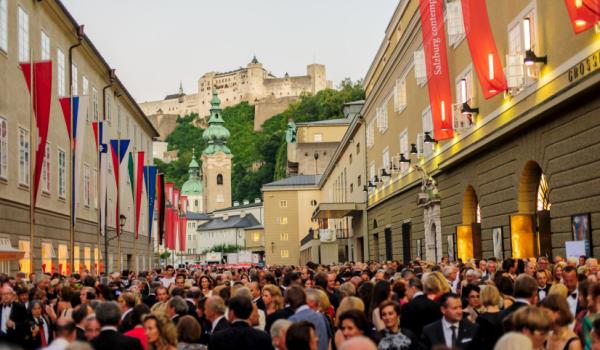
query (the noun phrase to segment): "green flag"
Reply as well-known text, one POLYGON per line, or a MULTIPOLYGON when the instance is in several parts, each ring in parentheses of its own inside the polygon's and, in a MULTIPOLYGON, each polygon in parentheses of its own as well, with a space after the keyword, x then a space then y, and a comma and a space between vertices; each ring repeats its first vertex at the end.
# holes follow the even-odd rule
POLYGON ((134 162, 132 154, 132 152, 129 152, 128 166, 128 170, 130 181, 132 196, 134 196, 134 162))

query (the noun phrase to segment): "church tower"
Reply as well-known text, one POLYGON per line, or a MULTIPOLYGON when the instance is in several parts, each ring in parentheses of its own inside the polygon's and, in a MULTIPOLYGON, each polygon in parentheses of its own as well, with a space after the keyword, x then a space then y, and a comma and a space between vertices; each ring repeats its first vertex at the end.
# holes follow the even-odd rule
POLYGON ((187 181, 183 185, 181 189, 181 196, 187 196, 188 206, 188 212, 203 212, 204 205, 203 194, 203 187, 202 178, 199 172, 199 165, 195 157, 195 152, 193 152, 192 159, 189 165, 189 171, 188 169, 189 176, 187 181))
POLYGON ((206 141, 208 145, 202 152, 202 168, 204 187, 204 211, 208 213, 224 208, 231 207, 231 173, 232 155, 230 150, 226 144, 230 136, 230 132, 225 128, 220 106, 220 102, 216 90, 213 90, 213 96, 211 100, 210 118, 208 122, 208 127, 203 133, 202 138, 206 141))

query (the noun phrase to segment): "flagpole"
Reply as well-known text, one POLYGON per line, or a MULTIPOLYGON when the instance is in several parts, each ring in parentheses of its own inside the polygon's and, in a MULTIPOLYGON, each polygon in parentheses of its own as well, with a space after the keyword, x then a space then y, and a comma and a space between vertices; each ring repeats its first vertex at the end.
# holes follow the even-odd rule
MULTIPOLYGON (((133 223, 133 254, 137 257, 133 260, 135 265, 134 267, 136 274, 138 270, 138 260, 136 252, 137 228, 137 223, 136 200, 136 195, 137 187, 135 183, 136 179, 135 178, 136 171, 135 166, 135 159, 133 162, 133 171, 134 177, 133 182, 131 187, 135 189, 132 193, 132 198, 133 218, 134 222, 133 223)), ((132 148, 132 155, 135 154, 137 155, 135 145, 132 148)), ((135 140, 135 133, 133 136, 133 140, 135 140)))
POLYGON ((70 249, 69 260, 71 268, 71 274, 75 271, 74 260, 74 252, 75 248, 74 235, 74 231, 75 203, 73 203, 75 197, 74 194, 75 189, 74 182, 75 161, 74 154, 74 143, 73 136, 74 132, 73 103, 73 49, 74 49, 81 45, 83 38, 83 25, 78 28, 77 36, 78 42, 75 44, 70 46, 68 51, 69 55, 69 85, 70 107, 70 124, 69 139, 70 145, 69 150, 71 171, 69 172, 70 186, 70 198, 69 205, 70 203, 69 216, 70 220, 69 224, 70 242, 70 249))
MULTIPOLYGON (((97 201, 97 224, 98 236, 97 234, 98 255, 96 258, 96 264, 97 264, 95 273, 99 276, 100 270, 100 264, 101 256, 100 252, 101 240, 101 206, 100 202, 101 188, 100 184, 101 168, 101 161, 100 144, 103 140, 100 140, 100 121, 96 120, 97 124, 96 125, 97 141, 96 139, 97 147, 97 164, 96 177, 97 193, 96 197, 97 201)), ((96 119, 96 115, 94 115, 94 119, 96 119)))
MULTIPOLYGON (((108 209, 108 191, 106 191, 104 203, 99 204, 105 208, 100 214, 101 215, 105 215, 104 226, 104 272, 107 276, 108 271, 106 271, 108 267, 108 220, 106 220, 108 209)), ((115 70, 111 69, 109 72, 109 84, 103 87, 102 93, 103 111, 102 122, 104 123, 106 121, 107 111, 106 112, 107 107, 106 90, 112 87, 114 82, 115 74, 115 70)), ((107 147, 106 152, 108 152, 108 143, 106 147, 107 147)), ((103 218, 100 216, 100 222, 103 218)), ((107 168, 108 166, 108 158, 107 160, 107 168)), ((100 227, 100 235, 102 229, 100 227)), ((108 127, 105 131, 108 132, 108 127)), ((108 184, 105 182, 105 187, 108 184)), ((104 181, 109 181, 107 179, 104 181)), ((107 112, 110 113, 110 111, 107 112)))
POLYGON ((29 176, 30 188, 30 246, 29 248, 30 272, 35 272, 34 265, 34 259, 33 257, 35 230, 35 162, 37 150, 35 147, 36 143, 36 137, 34 115, 33 115, 35 99, 34 100, 35 88, 34 66, 33 59, 33 51, 31 48, 30 53, 30 85, 31 83, 30 96, 31 100, 30 107, 30 143, 29 162, 30 172, 29 176))

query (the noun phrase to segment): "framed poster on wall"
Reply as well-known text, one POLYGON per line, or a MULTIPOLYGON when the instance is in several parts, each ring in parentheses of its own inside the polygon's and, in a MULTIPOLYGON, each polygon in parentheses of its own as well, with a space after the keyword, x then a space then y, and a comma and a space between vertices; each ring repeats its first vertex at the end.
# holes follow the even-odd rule
POLYGON ((422 260, 423 260, 422 253, 421 239, 417 239, 416 242, 416 257, 422 260))
POLYGON ((591 257, 591 246, 592 246, 590 230, 590 213, 584 213, 571 216, 571 222, 573 238, 574 241, 584 241, 586 244, 586 255, 591 257))
POLYGON ((447 236, 448 258, 449 262, 454 262, 455 260, 455 241, 454 236, 455 235, 451 234, 447 236))
POLYGON ((493 248, 493 252, 495 257, 501 260, 504 259, 503 236, 503 234, 502 227, 494 227, 493 229, 492 227, 493 248))

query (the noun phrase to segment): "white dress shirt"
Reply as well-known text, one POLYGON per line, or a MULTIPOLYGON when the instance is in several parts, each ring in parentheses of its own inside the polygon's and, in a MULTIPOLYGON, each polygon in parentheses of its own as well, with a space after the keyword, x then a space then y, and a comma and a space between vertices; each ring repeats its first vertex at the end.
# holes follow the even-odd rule
POLYGON ((9 320, 11 312, 12 306, 12 305, 5 307, 1 304, 0 307, 2 307, 2 315, 1 320, 0 331, 3 333, 7 333, 8 328, 7 325, 7 321, 9 320))
POLYGON ((578 301, 578 289, 575 289, 575 291, 571 293, 567 296, 567 301, 569 305, 570 310, 573 316, 576 316, 576 313, 578 301))
POLYGON ((457 327, 455 329, 456 339, 458 344, 459 330, 459 322, 453 323, 449 323, 443 316, 442 321, 442 327, 444 335, 445 342, 447 347, 452 348, 453 348, 452 339, 452 331, 451 326, 457 327))

